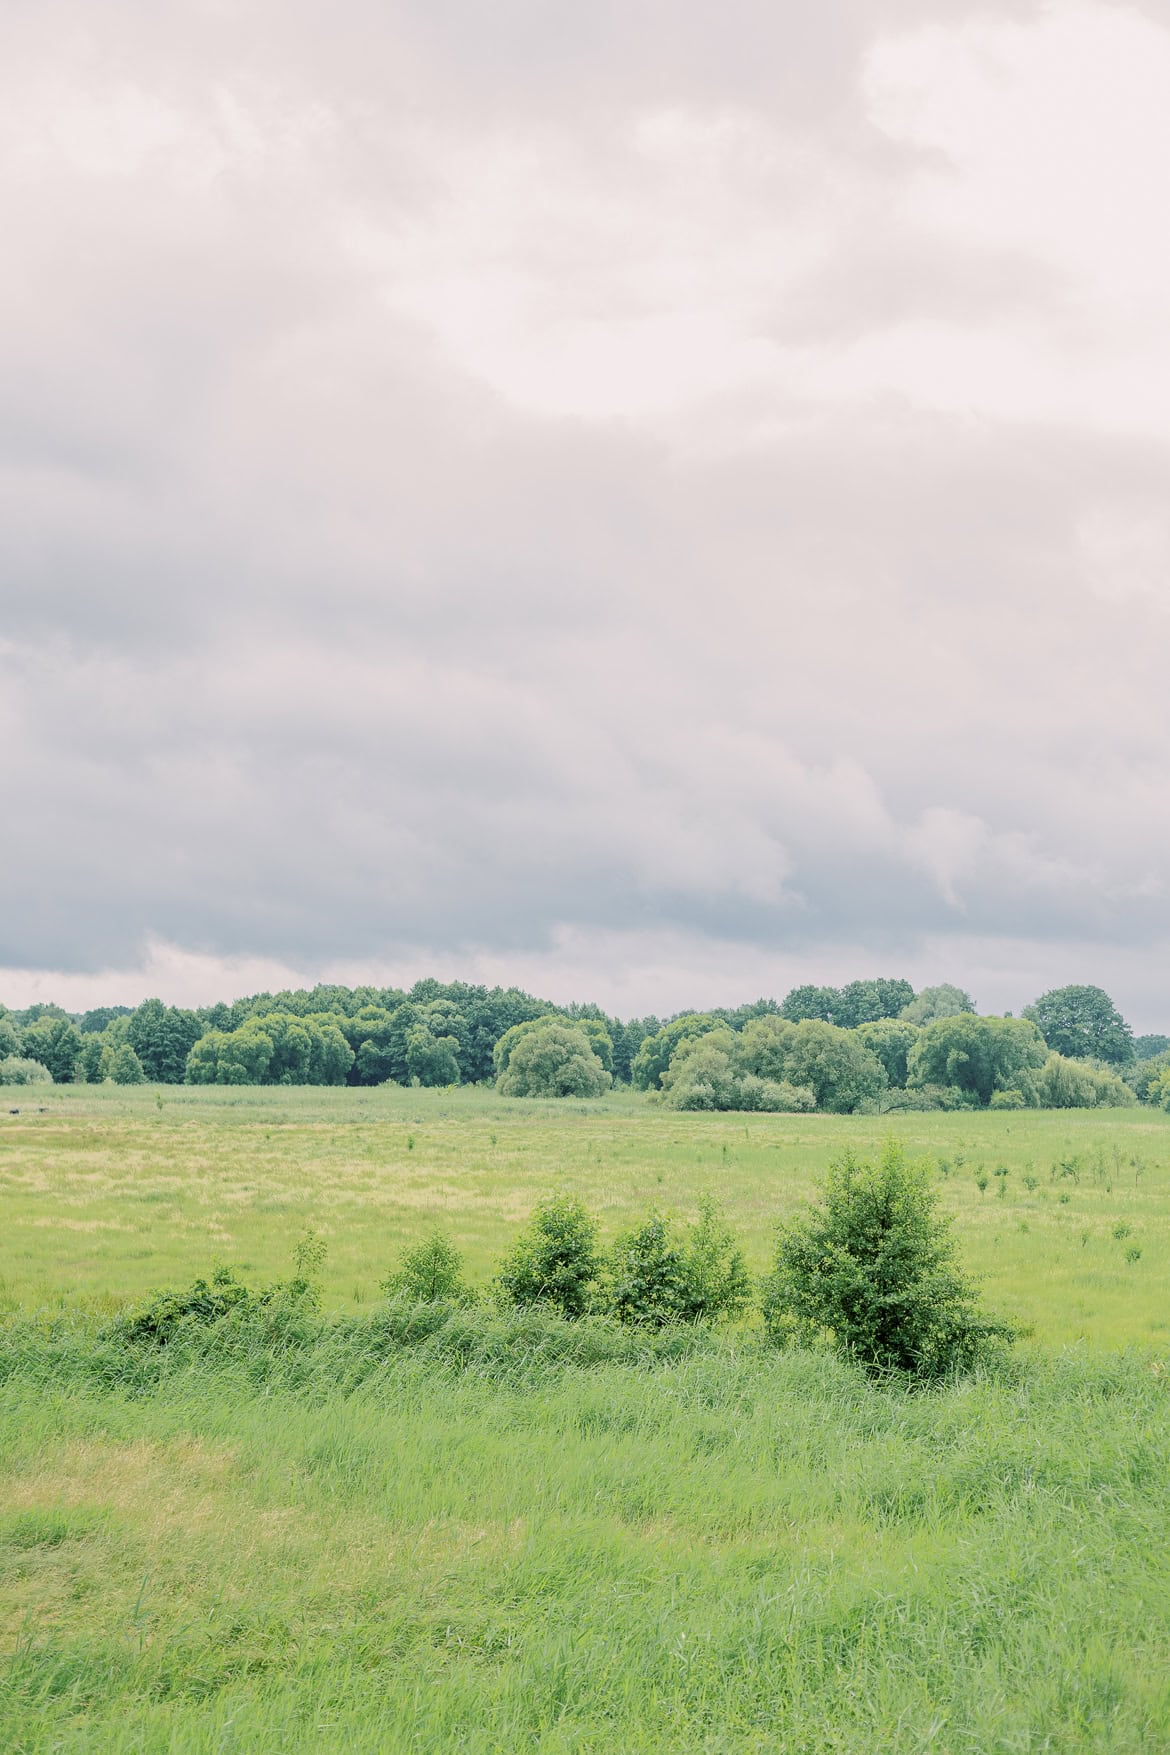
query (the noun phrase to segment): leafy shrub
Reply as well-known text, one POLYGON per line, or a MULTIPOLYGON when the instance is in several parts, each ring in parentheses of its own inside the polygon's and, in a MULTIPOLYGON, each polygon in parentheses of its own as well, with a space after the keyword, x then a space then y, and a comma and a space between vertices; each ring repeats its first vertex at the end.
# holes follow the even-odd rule
POLYGON ((693 1321, 715 1321, 734 1318, 746 1307, 751 1295, 751 1282, 744 1257, 716 1202, 707 1196, 701 1200, 698 1219, 689 1229, 683 1256, 684 1278, 684 1318, 693 1321))
POLYGON ((715 1201, 703 1199, 697 1221, 689 1227, 681 1244, 673 1242, 668 1221, 656 1213, 615 1243, 606 1261, 602 1299, 606 1312, 627 1323, 659 1328, 669 1322, 713 1322, 737 1316, 749 1301, 752 1287, 745 1260, 715 1201))
POLYGON ((232 1312, 254 1300, 256 1295, 238 1280, 230 1268, 218 1267, 209 1281, 198 1277, 187 1290, 175 1292, 156 1292, 143 1306, 116 1319, 115 1330, 120 1338, 130 1342, 168 1345, 186 1324, 214 1325, 232 1312))
POLYGON ((541 1202, 503 1262, 495 1284, 504 1300, 520 1305, 542 1303, 552 1305, 569 1318, 580 1317, 586 1309, 601 1266, 596 1223, 579 1201, 564 1196, 541 1202))
POLYGON ((475 1293, 464 1282, 462 1274, 462 1256, 455 1246, 442 1234, 437 1233, 425 1241, 406 1249, 397 1268, 382 1281, 382 1290, 387 1296, 422 1303, 443 1303, 465 1305, 475 1302, 475 1293))
POLYGON ((822 1204, 811 1208, 780 1230, 773 1273, 764 1285, 765 1325, 774 1339, 810 1341, 827 1335, 835 1347, 873 1373, 901 1371, 928 1377, 976 1363, 1012 1330, 979 1314, 975 1294, 956 1266, 948 1222, 936 1212, 936 1198, 923 1168, 909 1165, 900 1144, 889 1141, 876 1165, 847 1153, 830 1166, 822 1204))
POLYGON ((1023 1110, 1026 1106, 1024 1095, 1019 1089, 1011 1088, 993 1092, 989 1101, 989 1108, 993 1110, 1023 1110))
POLYGON ((37 1084, 51 1084, 53 1080, 51 1072, 39 1061, 18 1056, 10 1056, 0 1061, 0 1086, 25 1086, 37 1084))
POLYGON ((684 1301, 684 1265, 682 1253, 670 1240, 668 1223, 661 1215, 653 1214, 635 1229, 616 1240, 607 1260, 605 1301, 608 1311, 620 1321, 651 1327, 663 1327, 667 1322, 682 1320, 684 1301))
POLYGON ((156 1293, 143 1305, 116 1318, 109 1333, 118 1341, 159 1346, 172 1345, 195 1330, 219 1331, 254 1326, 267 1344, 306 1338, 320 1312, 321 1300, 317 1277, 325 1259, 325 1240, 308 1230, 295 1248, 296 1271, 292 1279, 256 1291, 238 1281, 232 1269, 222 1266, 215 1269, 210 1282, 199 1277, 186 1291, 156 1293))

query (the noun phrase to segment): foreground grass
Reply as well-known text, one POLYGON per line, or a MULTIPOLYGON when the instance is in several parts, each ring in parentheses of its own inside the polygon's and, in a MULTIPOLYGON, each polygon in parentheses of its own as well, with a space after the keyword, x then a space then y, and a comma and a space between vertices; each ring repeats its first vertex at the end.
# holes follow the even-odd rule
POLYGON ((128 1354, 77 1321, 7 1325, 0 1350, 0 1635, 9 1658, 0 1695, 0 1746, 29 1755, 42 1751, 778 1751, 1162 1751, 1170 1746, 1170 1399, 1165 1371, 1147 1359, 1030 1353, 1006 1374, 923 1393, 876 1387, 833 1359, 696 1336, 644 1344, 600 1326, 470 1315, 442 1324, 361 1319, 309 1329, 296 1345, 128 1354))
MULTIPOLYGON (((0 1100, 0 1192, 5 1224, 0 1257, 0 1309, 85 1300, 104 1310, 161 1285, 184 1283, 223 1259, 257 1280, 285 1274, 295 1238, 310 1224, 327 1237, 326 1296, 333 1307, 368 1308, 401 1247, 440 1223, 459 1240, 474 1280, 485 1281, 538 1197, 556 1189, 578 1194, 600 1217, 607 1238, 653 1205, 690 1213, 702 1192, 718 1193, 757 1273, 766 1268, 775 1221, 812 1192, 814 1179, 845 1145, 873 1152, 892 1123, 863 1117, 680 1115, 625 1094, 591 1104, 510 1102, 484 1091, 139 1089, 35 1086, 0 1100)), ((1170 1118, 1157 1111, 904 1115, 893 1121, 909 1152, 948 1167, 938 1178, 942 1204, 956 1219, 964 1264, 984 1280, 988 1302, 1048 1344, 1141 1345, 1164 1353, 1170 1333, 1170 1118)))

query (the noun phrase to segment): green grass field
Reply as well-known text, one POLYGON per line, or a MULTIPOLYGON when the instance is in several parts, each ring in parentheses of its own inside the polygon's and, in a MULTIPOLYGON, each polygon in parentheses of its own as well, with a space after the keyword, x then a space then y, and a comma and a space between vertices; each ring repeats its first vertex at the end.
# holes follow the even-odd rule
POLYGON ((688 1215, 704 1191, 719 1195, 757 1271, 767 1264, 772 1229, 842 1147, 876 1148, 890 1128, 867 1118, 681 1116, 621 1095, 592 1105, 511 1104, 479 1091, 118 1091, 80 1087, 9 1092, 0 1115, 0 1541, 0 1747, 20 1751, 873 1751, 1170 1751, 1170 1119, 1150 1112, 899 1116, 896 1134, 935 1165, 939 1193, 989 1305, 1029 1329, 1006 1371, 928 1392, 876 1387, 829 1356, 771 1352, 755 1331, 696 1339, 665 1358, 648 1346, 574 1342, 561 1325, 478 1318, 451 1343, 372 1349, 363 1326, 326 1323, 300 1346, 262 1357, 194 1352, 126 1369, 99 1330, 116 1305, 229 1262, 257 1281, 283 1276, 307 1224, 327 1238, 326 1307, 368 1318, 399 1248, 438 1222, 465 1247, 473 1277, 482 1283, 538 1195, 567 1188, 597 1211, 607 1236, 652 1205, 688 1215))

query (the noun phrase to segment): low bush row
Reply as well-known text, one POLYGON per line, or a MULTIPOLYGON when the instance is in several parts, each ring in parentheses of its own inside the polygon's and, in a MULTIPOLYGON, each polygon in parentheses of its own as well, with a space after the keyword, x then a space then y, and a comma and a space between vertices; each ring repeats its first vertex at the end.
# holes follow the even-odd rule
MULTIPOLYGON (((339 1319, 389 1344, 460 1332, 460 1322, 541 1312, 563 1325, 589 1324, 594 1333, 680 1336, 755 1317, 768 1341, 781 1345, 830 1345, 875 1375, 895 1373, 934 1377, 985 1361, 1011 1337, 1009 1328, 981 1314, 973 1289, 958 1269, 949 1222, 939 1214, 928 1169, 908 1162, 900 1145, 891 1141, 875 1163, 846 1154, 830 1168, 822 1199, 780 1225, 771 1272, 754 1287, 742 1251, 715 1201, 705 1199, 694 1222, 681 1228, 654 1212, 603 1250, 596 1219, 575 1198, 557 1197, 540 1202, 482 1294, 468 1284, 457 1245, 440 1233, 407 1249, 382 1286, 388 1303, 375 1318, 339 1319)), ((321 1335, 319 1276, 325 1246, 311 1234, 298 1247, 295 1275, 279 1285, 253 1291, 225 1267, 180 1293, 162 1293, 114 1320, 106 1338, 129 1347, 164 1348, 213 1334, 225 1345, 295 1346, 321 1335)))

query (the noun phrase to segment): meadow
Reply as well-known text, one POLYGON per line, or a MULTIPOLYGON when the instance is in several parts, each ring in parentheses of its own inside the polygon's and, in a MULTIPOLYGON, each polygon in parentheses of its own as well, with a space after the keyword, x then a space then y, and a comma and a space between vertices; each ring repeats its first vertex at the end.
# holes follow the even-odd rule
POLYGON ((52 1088, 10 1093, 0 1110, 0 1746, 15 1750, 816 1751, 1170 1750, 1170 1118, 1151 1111, 899 1115, 894 1131, 931 1170, 987 1304, 1026 1331, 1006 1368, 932 1390, 876 1385, 828 1354, 772 1351, 753 1328, 644 1343, 546 1319, 469 1315, 461 1329, 374 1341, 379 1281, 404 1245, 439 1225, 458 1241, 481 1285, 540 1194, 580 1193, 610 1236, 652 1206, 689 1216, 702 1193, 718 1195, 757 1272, 767 1267, 773 1229, 844 1146, 873 1151, 892 1129, 882 1118, 673 1114, 624 1094, 587 1104, 512 1103, 483 1091, 52 1088), (253 1282, 285 1276, 306 1226, 325 1237, 324 1317, 292 1347, 127 1360, 105 1331, 117 1307, 228 1262, 253 1282))

